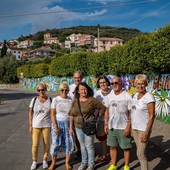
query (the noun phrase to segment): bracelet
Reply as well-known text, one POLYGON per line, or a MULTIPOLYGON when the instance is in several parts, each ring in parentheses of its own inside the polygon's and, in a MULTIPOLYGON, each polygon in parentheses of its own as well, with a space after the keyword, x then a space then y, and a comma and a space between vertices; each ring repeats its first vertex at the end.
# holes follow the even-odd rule
POLYGON ((103 124, 106 125, 108 125, 108 123, 103 124))

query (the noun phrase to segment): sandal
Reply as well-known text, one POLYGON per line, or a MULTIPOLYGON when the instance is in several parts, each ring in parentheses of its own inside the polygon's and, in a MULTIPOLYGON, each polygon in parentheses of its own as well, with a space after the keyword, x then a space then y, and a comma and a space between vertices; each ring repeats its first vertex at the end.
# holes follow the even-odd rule
POLYGON ((50 170, 54 170, 55 164, 51 164, 49 168, 47 169, 50 170))
POLYGON ((66 166, 66 170, 72 170, 72 166, 68 163, 64 166, 66 166))
POLYGON ((98 158, 96 162, 100 163, 106 161, 107 157, 106 159, 106 156, 102 156, 98 158))

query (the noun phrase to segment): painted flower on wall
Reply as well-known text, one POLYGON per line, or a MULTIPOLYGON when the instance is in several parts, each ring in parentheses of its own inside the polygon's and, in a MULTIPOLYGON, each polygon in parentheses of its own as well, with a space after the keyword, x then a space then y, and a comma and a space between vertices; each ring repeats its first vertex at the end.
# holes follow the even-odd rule
POLYGON ((129 85, 129 80, 127 76, 121 76, 121 77, 123 84, 123 89, 125 90, 129 90, 130 84, 129 85))
POLYGON ((129 94, 133 97, 136 92, 137 94, 137 89, 135 87, 131 87, 128 91, 129 94))
POLYGON ((155 90, 151 93, 154 95, 155 99, 155 110, 156 116, 163 117, 165 117, 169 114, 170 110, 169 112, 170 104, 170 97, 168 93, 162 89, 161 90, 159 95, 155 90))

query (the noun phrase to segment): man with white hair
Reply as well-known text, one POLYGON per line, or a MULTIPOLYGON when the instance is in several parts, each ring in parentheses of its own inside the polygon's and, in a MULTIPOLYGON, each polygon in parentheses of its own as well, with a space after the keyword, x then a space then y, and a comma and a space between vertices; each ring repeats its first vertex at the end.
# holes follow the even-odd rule
MULTIPOLYGON (((74 83, 69 86, 70 90, 68 96, 70 96, 73 100, 74 98, 74 92, 77 85, 81 82, 83 78, 83 74, 79 71, 75 71, 77 72, 74 72, 73 77, 74 83)), ((77 138, 76 133, 75 134, 75 140, 76 148, 77 150, 75 159, 81 159, 81 157, 80 144, 77 138)))
POLYGON ((125 163, 124 170, 130 170, 129 166, 130 156, 130 150, 132 146, 131 143, 130 130, 131 132, 131 122, 130 115, 132 98, 128 92, 122 90, 123 83, 120 77, 114 77, 112 80, 111 84, 113 88, 113 89, 108 95, 108 97, 105 103, 105 104, 107 108, 105 115, 105 123, 104 128, 106 133, 108 133, 107 138, 107 145, 110 146, 110 152, 111 160, 109 168, 106 170, 117 170, 117 147, 119 146, 123 149, 124 153, 124 159, 125 163))
POLYGON ((81 82, 83 78, 83 74, 79 71, 75 71, 77 72, 74 72, 73 77, 74 83, 69 86, 70 90, 68 95, 73 99, 74 97, 74 91, 77 85, 81 82))

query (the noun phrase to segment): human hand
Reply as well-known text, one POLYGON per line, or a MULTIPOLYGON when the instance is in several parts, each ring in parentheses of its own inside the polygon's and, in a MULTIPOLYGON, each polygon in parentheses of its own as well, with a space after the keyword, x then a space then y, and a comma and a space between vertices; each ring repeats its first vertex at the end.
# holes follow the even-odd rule
POLYGON ((141 138, 140 138, 142 143, 145 143, 147 141, 148 135, 145 133, 144 132, 141 136, 141 138))
POLYGON ((54 126, 54 129, 57 136, 60 132, 60 128, 59 130, 58 126, 54 126))
POLYGON ((108 124, 104 124, 104 131, 107 135, 109 130, 108 128, 108 124))
POLYGON ((128 127, 126 127, 124 131, 124 134, 125 136, 129 136, 131 133, 131 129, 128 127))
POLYGON ((29 128, 29 133, 32 134, 33 129, 31 125, 29 128))
POLYGON ((70 135, 73 136, 74 135, 74 131, 73 128, 70 128, 70 135))

